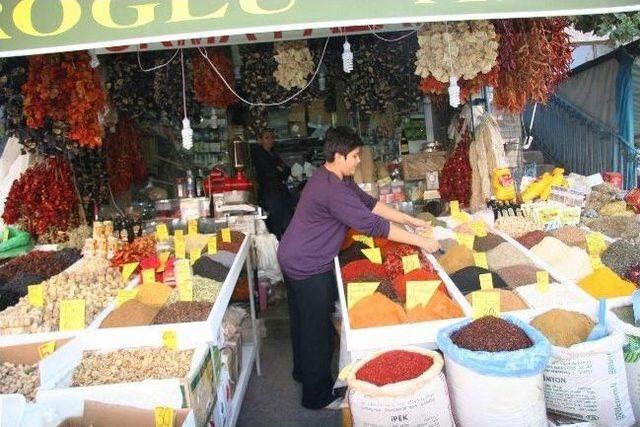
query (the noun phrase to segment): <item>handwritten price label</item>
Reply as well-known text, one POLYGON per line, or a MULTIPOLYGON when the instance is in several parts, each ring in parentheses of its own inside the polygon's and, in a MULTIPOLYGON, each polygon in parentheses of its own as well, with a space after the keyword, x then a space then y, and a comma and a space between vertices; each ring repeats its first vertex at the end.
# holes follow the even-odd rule
POLYGON ((402 262, 405 275, 412 271, 420 268, 420 262, 419 258, 417 254, 413 254, 415 255, 411 255, 403 257, 402 258, 402 262))
POLYGON ((180 236, 175 236, 174 245, 174 250, 176 258, 181 259, 187 258, 186 257, 186 249, 185 244, 184 237, 180 236))
POLYGON ((470 225, 472 229, 477 237, 485 237, 487 236, 487 232, 486 225, 481 221, 475 221, 470 224, 470 225))
POLYGON ((179 286, 184 283, 191 281, 191 273, 190 262, 186 260, 180 260, 175 263, 174 272, 176 280, 176 284, 179 286))
POLYGON ((193 284, 192 280, 187 280, 179 285, 179 297, 181 301, 193 301, 193 284))
POLYGON ((231 231, 229 228, 225 228, 221 230, 221 234, 223 242, 228 243, 232 242, 231 241, 231 231))
POLYGON ((406 310, 419 306, 426 306, 434 295, 440 285, 441 281, 408 281, 406 284, 406 310))
POLYGON ((39 307, 40 308, 44 306, 44 293, 43 286, 40 284, 36 285, 28 285, 28 300, 31 305, 35 307, 39 307))
POLYGON ((481 292, 477 291, 472 294, 472 299, 473 319, 477 319, 486 316, 500 316, 500 296, 499 292, 481 292))
POLYGON ((450 206, 451 216, 454 217, 459 216, 461 212, 460 209, 459 201, 457 200, 454 200, 450 201, 450 206))
POLYGON ((474 235, 461 233, 457 233, 456 238, 459 244, 462 245, 466 246, 468 249, 473 250, 474 243, 475 237, 474 235))
POLYGON ((86 303, 84 299, 70 299, 61 301, 60 306, 59 329, 61 331, 67 331, 80 330, 85 328, 85 311, 86 303))
POLYGON ((364 255, 373 263, 378 264, 382 264, 382 261, 381 252, 379 248, 372 248, 368 249, 363 249, 361 250, 364 255))
POLYGON ((190 252, 190 262, 192 266, 201 256, 201 249, 199 248, 195 248, 197 249, 192 249, 190 252))
POLYGON ((169 236, 168 229, 166 224, 158 224, 156 227, 156 236, 158 240, 168 240, 169 236))
POLYGON ((124 282, 128 281, 128 280, 134 271, 135 271, 139 264, 138 262, 131 262, 133 263, 128 263, 123 265, 122 274, 122 279, 124 282))
POLYGON ((493 283, 492 274, 490 273, 485 273, 479 275, 480 288, 483 290, 489 290, 494 288, 493 283))
POLYGON ((184 237, 184 230, 180 229, 176 229, 174 232, 174 238, 177 237, 184 237))
POLYGON ((474 253, 474 261, 476 266, 482 268, 489 270, 488 269, 488 263, 486 255, 486 253, 482 252, 478 253, 474 253))
POLYGON ((361 242, 366 245, 370 248, 374 248, 374 242, 373 238, 368 236, 362 235, 355 235, 352 240, 361 242))
POLYGON ((217 254, 217 236, 213 236, 209 238, 208 245, 208 254, 214 255, 217 254))
POLYGON ((177 335, 175 331, 171 330, 168 330, 163 332, 162 338, 164 347, 171 350, 176 350, 177 348, 177 335))
POLYGON ((537 284, 536 282, 537 289, 539 292, 544 293, 548 293, 550 289, 550 284, 549 273, 546 271, 538 271, 536 274, 537 284))
POLYGON ((195 219, 190 219, 192 220, 188 220, 188 234, 191 235, 197 235, 198 233, 198 221, 195 219))
POLYGON ((142 283, 145 284, 155 283, 155 269, 144 269, 142 272, 142 283))
POLYGON ((155 427, 174 427, 175 419, 175 412, 173 408, 165 407, 156 407, 154 410, 154 419, 155 427))
POLYGON ((349 283, 347 286, 347 296, 348 308, 350 309, 358 302, 364 298, 373 294, 379 286, 379 282, 365 282, 363 283, 349 283))
POLYGON ((40 359, 43 359, 54 352, 56 344, 55 341, 51 341, 46 343, 39 346, 38 348, 38 352, 40 359))
POLYGON ((161 252, 159 255, 160 262, 160 266, 158 267, 156 271, 160 273, 164 272, 166 268, 166 265, 168 261, 170 254, 169 252, 161 252))

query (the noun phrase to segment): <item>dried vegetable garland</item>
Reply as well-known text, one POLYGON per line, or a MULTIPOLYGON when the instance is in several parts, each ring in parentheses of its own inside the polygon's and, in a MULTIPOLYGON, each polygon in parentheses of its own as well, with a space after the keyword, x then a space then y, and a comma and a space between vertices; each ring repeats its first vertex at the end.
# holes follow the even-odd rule
POLYGON ((154 122, 158 120, 160 108, 156 105, 153 95, 153 73, 146 73, 141 70, 137 60, 137 54, 119 54, 117 55, 108 55, 104 62, 107 76, 105 86, 109 93, 112 104, 122 113, 140 122, 154 122))
POLYGON ((85 52, 73 52, 62 54, 34 56, 30 58, 28 79, 22 88, 24 99, 24 111, 27 126, 34 129, 42 129, 45 125, 45 120, 50 119, 56 122, 64 122, 65 126, 58 125, 57 135, 73 141, 82 147, 96 148, 102 144, 102 128, 99 121, 99 114, 104 110, 105 96, 97 72, 89 66, 89 55, 85 52))
POLYGON ((448 84, 450 76, 467 80, 471 80, 479 74, 488 74, 495 65, 498 52, 498 39, 492 23, 488 21, 473 21, 448 24, 425 24, 418 34, 418 43, 420 47, 416 53, 416 74, 423 78, 434 77, 437 81, 448 84))
POLYGON ((314 72, 314 62, 310 51, 305 41, 294 41, 290 42, 283 42, 275 44, 275 53, 274 57, 278 65, 273 75, 279 85, 287 90, 304 87, 307 84, 309 76, 314 72))
POLYGON ((84 148, 77 149, 77 153, 71 154, 70 158, 76 185, 84 208, 85 212, 91 212, 90 207, 92 202, 100 205, 104 203, 108 200, 108 177, 105 165, 105 158, 104 147, 94 149, 84 148))
POLYGON ((469 156, 471 136, 466 126, 464 119, 459 118, 456 124, 460 137, 458 143, 444 165, 440 175, 440 186, 439 190, 443 201, 458 200, 461 205, 468 206, 471 196, 472 170, 470 163, 469 156))
POLYGON ((511 113, 521 113, 526 105, 531 102, 547 103, 550 95, 568 75, 572 58, 572 48, 570 44, 570 36, 564 31, 570 22, 565 18, 547 18, 543 19, 499 20, 494 23, 501 40, 498 58, 500 70, 494 94, 494 103, 501 110, 511 113))
POLYGON ((24 172, 22 176, 12 184, 2 217, 6 224, 19 224, 32 235, 39 236, 50 230, 63 231, 78 225, 78 202, 76 193, 72 183, 71 167, 65 160, 52 157, 32 166, 24 172))
MULTIPOLYGON (((199 54, 193 58, 193 84, 196 100, 202 104, 216 108, 225 108, 238 101, 237 99, 212 68, 207 60, 199 54)), ((227 83, 233 87, 234 83, 234 75, 231 61, 225 52, 222 48, 209 48, 205 51, 209 59, 223 76, 227 83)))
POLYGON ((113 194, 117 196, 128 190, 132 184, 140 184, 146 179, 147 175, 146 164, 141 152, 140 144, 143 134, 137 126, 134 121, 126 117, 122 117, 117 124, 115 133, 106 135, 104 148, 105 152, 106 170, 108 174, 108 180, 109 186, 113 194))

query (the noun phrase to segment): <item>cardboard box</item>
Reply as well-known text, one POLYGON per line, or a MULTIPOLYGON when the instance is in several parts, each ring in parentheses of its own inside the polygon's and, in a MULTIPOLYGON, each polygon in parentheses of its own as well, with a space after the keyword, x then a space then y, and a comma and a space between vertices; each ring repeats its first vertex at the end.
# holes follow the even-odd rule
POLYGON ((401 160, 403 176, 403 180, 424 180, 426 172, 440 172, 446 160, 446 152, 427 152, 407 155, 403 155, 401 160))
MULTIPOLYGON (((181 346, 179 340, 179 349, 194 349, 194 354, 188 374, 183 378, 174 378, 158 380, 147 380, 142 382, 113 384, 82 387, 71 387, 73 375, 83 356, 83 351, 116 351, 108 343, 100 344, 82 337, 69 343, 50 357, 42 361, 40 367, 41 387, 36 400, 53 408, 63 419, 82 416, 85 402, 89 400, 116 405, 128 405, 142 409, 151 409, 161 406, 193 409, 196 425, 201 426, 206 424, 216 401, 216 383, 214 367, 214 347, 207 343, 181 346)), ((134 348, 138 345, 132 344, 123 348, 134 348)))
MULTIPOLYGON (((120 405, 114 405, 91 401, 85 401, 84 408, 82 416, 65 419, 58 427, 110 427, 114 426, 123 427, 155 427, 154 409, 143 409, 120 405)), ((174 427, 196 427, 193 411, 186 409, 175 409, 174 427)))

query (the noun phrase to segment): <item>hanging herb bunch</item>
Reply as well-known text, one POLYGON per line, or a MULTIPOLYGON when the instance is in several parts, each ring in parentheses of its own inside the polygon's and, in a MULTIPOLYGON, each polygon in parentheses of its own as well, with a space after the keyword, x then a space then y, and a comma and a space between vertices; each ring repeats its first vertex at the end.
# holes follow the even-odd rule
POLYGON ((461 99, 465 100, 484 86, 493 85, 497 78, 498 37, 492 23, 488 21, 473 21, 447 24, 425 24, 418 34, 418 40, 419 48, 416 53, 415 73, 422 78, 419 88, 426 94, 440 95, 447 92, 450 77, 456 77, 461 90, 461 99))
POLYGON ((29 61, 28 81, 21 87, 24 98, 24 112, 27 126, 33 129, 45 128, 49 119, 53 121, 53 132, 58 140, 69 140, 82 147, 95 148, 102 144, 102 130, 99 120, 99 114, 103 111, 105 103, 105 94, 102 88, 98 74, 89 64, 89 55, 85 52, 72 52, 63 54, 32 56, 29 61))
POLYGON ((386 111, 393 101, 400 112, 405 111, 416 103, 420 96, 417 90, 418 82, 416 77, 412 75, 407 66, 410 56, 410 41, 403 41, 392 43, 386 43, 369 36, 364 36, 357 38, 352 38, 352 50, 354 54, 354 70, 348 74, 342 72, 341 76, 345 84, 344 99, 348 112, 369 115, 378 112, 386 111))
MULTIPOLYGON (((212 68, 208 61, 197 50, 193 60, 193 89, 197 101, 205 105, 216 108, 223 109, 237 102, 237 98, 227 87, 222 80, 212 68)), ((207 48, 206 51, 207 56, 211 62, 220 72, 226 81, 230 86, 234 87, 234 76, 232 63, 224 49, 220 48, 207 48)))
POLYGON ((137 54, 118 54, 116 55, 108 55, 102 60, 106 68, 106 81, 105 86, 108 91, 112 105, 120 112, 140 122, 153 123, 158 122, 160 109, 155 102, 153 95, 153 72, 143 72, 138 63, 137 54))
POLYGON ((74 153, 69 154, 73 173, 84 211, 88 213, 92 202, 96 204, 101 205, 107 202, 109 196, 107 184, 107 172, 105 166, 105 161, 104 146, 96 149, 80 148, 74 153))
POLYGON ((286 90, 290 90, 295 88, 300 89, 306 85, 310 76, 314 70, 314 63, 311 52, 308 47, 306 41, 290 41, 275 43, 275 53, 274 57, 277 63, 277 67, 273 74, 278 84, 286 90))
MULTIPOLYGON (((184 116, 183 99, 182 72, 180 53, 172 60, 168 62, 176 51, 160 51, 153 53, 155 67, 164 64, 168 64, 154 71, 153 88, 153 95, 156 103, 160 108, 161 113, 160 118, 161 122, 175 129, 181 129, 184 116)), ((195 53, 185 50, 184 55, 185 91, 186 99, 187 115, 192 124, 200 122, 202 115, 201 105, 196 99, 193 82, 194 71, 192 57, 195 53)), ((195 54, 200 55, 196 50, 195 54)))
POLYGON ((2 218, 7 224, 17 224, 35 236, 67 230, 78 225, 79 221, 77 195, 73 185, 71 169, 67 161, 59 157, 49 157, 27 169, 12 185, 6 203, 2 218))
POLYGON ((542 19, 503 20, 495 22, 496 31, 501 36, 501 44, 498 58, 500 70, 494 93, 494 104, 502 111, 517 114, 521 113, 529 102, 546 103, 557 86, 568 77, 572 56, 570 37, 565 31, 569 21, 565 18, 546 18, 542 19))
POLYGON ((130 188, 132 184, 141 184, 147 178, 146 164, 142 155, 140 146, 143 135, 141 131, 133 120, 125 117, 121 117, 116 127, 115 133, 106 135, 105 142, 106 167, 109 178, 109 185, 112 192, 115 196, 122 194, 130 188))

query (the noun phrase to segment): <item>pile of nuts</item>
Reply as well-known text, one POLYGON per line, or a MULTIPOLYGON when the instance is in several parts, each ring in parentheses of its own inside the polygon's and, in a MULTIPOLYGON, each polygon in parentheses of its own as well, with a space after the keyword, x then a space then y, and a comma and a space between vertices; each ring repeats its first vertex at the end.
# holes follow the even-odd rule
POLYGON ((518 238, 530 232, 538 230, 543 230, 543 227, 526 218, 519 216, 513 217, 503 217, 496 220, 494 226, 495 229, 505 233, 514 238, 518 238))
POLYGON ((0 394, 21 394, 25 396, 28 401, 34 401, 37 390, 39 386, 39 373, 37 365, 28 365, 16 364, 5 362, 0 365, 0 394))
POLYGON ((127 349, 105 352, 85 352, 81 362, 74 372, 72 386, 77 387, 111 384, 137 382, 154 379, 184 378, 189 372, 194 351, 190 350, 175 351, 162 347, 144 347, 146 348, 127 349))
POLYGON ((102 258, 94 257, 83 259, 82 264, 71 272, 63 272, 43 282, 44 304, 43 308, 34 307, 29 304, 27 297, 23 297, 15 306, 11 307, 0 313, 0 335, 28 333, 49 332, 58 330, 60 302, 67 299, 84 299, 86 304, 85 320, 87 325, 110 303, 124 285, 119 269, 109 265, 109 261, 102 258))

